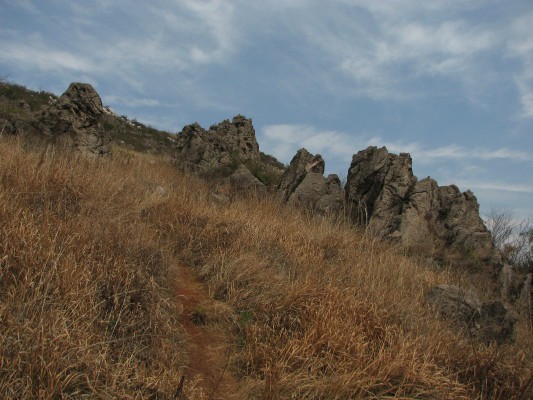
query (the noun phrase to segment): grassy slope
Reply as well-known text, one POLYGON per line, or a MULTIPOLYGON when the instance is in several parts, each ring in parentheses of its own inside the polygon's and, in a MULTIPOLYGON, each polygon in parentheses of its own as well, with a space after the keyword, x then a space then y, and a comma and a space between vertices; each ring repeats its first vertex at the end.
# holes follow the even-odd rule
POLYGON ((517 344, 498 347, 475 345, 458 331, 435 319, 433 311, 423 305, 423 292, 432 285, 460 279, 446 272, 434 272, 404 257, 400 249, 387 246, 340 223, 316 220, 267 200, 235 199, 228 207, 213 203, 203 182, 180 175, 168 164, 153 156, 136 154, 117 149, 111 159, 88 161, 54 149, 26 150, 14 139, 0 138, 0 398, 56 398, 60 396, 103 398, 172 398, 187 363, 186 341, 175 305, 177 300, 172 288, 181 278, 173 265, 177 260, 197 269, 213 298, 230 306, 222 319, 217 310, 197 310, 194 316, 232 332, 234 345, 227 371, 242 381, 240 398, 346 399, 351 398, 528 398, 523 388, 531 375, 531 332, 521 327, 517 344))

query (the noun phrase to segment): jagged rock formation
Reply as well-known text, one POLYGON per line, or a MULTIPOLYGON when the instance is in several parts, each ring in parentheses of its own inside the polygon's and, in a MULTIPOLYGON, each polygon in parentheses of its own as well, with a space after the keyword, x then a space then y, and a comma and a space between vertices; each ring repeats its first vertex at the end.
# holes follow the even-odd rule
POLYGON ((405 153, 398 155, 390 154, 385 147, 379 148, 371 146, 353 156, 345 188, 346 200, 353 222, 368 225, 371 231, 380 236, 388 238, 398 238, 405 245, 419 252, 435 253, 441 252, 449 261, 456 257, 463 257, 463 264, 495 265, 499 264, 499 256, 493 245, 491 236, 479 215, 479 206, 475 197, 469 190, 462 194, 456 186, 438 186, 436 182, 429 177, 420 181, 412 174, 412 161, 410 155, 405 153), (467 255, 470 260, 464 260, 467 255))
POLYGON ((325 166, 324 161, 320 155, 312 155, 305 149, 300 149, 293 158, 288 169, 285 172, 278 186, 278 196, 291 205, 308 209, 315 211, 318 215, 339 215, 344 208, 343 194, 340 185, 340 181, 337 175, 329 175, 327 179, 323 176, 325 166))
POLYGON ((178 136, 176 143, 178 162, 185 171, 204 174, 229 165, 236 162, 242 162, 248 160, 260 160, 259 148, 251 120, 237 114, 232 121, 226 120, 217 125, 213 126, 206 132, 198 123, 186 126, 178 136))
POLYGON ((436 307, 441 317, 454 321, 460 325, 466 326, 470 334, 482 341, 488 343, 495 341, 500 344, 514 340, 515 334, 515 326, 516 320, 504 304, 498 301, 480 302, 477 296, 474 292, 464 290, 456 286, 450 285, 437 285, 429 290, 426 295, 426 301, 436 307))
POLYGON ((57 99, 54 103, 43 109, 36 119, 35 126, 41 134, 63 142, 87 154, 96 155, 106 154, 109 150, 110 135, 105 130, 100 122, 104 114, 104 109, 99 95, 91 85, 80 83, 72 83, 64 94, 57 99))

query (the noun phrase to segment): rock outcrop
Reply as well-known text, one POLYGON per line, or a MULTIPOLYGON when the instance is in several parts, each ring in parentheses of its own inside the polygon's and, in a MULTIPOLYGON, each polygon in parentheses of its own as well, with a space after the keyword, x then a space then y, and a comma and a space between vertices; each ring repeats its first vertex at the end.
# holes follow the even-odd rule
POLYGON ((293 158, 288 169, 284 173, 278 186, 278 196, 289 204, 298 207, 304 208, 315 212, 320 215, 339 215, 344 209, 344 198, 340 185, 340 181, 337 175, 330 175, 325 179, 323 175, 325 166, 324 161, 320 155, 313 155, 304 149, 300 149, 293 158))
POLYGON ((462 264, 495 265, 499 264, 499 256, 493 244, 491 236, 479 215, 479 206, 475 197, 469 190, 462 194, 456 186, 438 186, 436 181, 428 177, 420 181, 413 175, 411 156, 405 152, 398 155, 389 153, 386 148, 369 147, 353 156, 345 188, 346 200, 352 220, 357 223, 368 225, 371 231, 382 237, 399 239, 405 245, 417 251, 430 253, 441 252, 450 260, 459 257, 463 257, 462 264))
POLYGON ((516 319, 501 301, 480 302, 476 294, 452 285, 437 285, 429 290, 426 295, 426 301, 436 307, 441 317, 453 321, 461 326, 466 327, 469 333, 474 337, 486 343, 492 342, 503 343, 513 341, 515 336, 515 327, 516 319))
POLYGON ((231 121, 226 120, 217 125, 213 126, 207 131, 197 123, 186 126, 178 136, 176 142, 178 162, 184 171, 205 174, 237 162, 242 162, 248 160, 259 160, 260 156, 259 148, 251 120, 239 115, 231 121))
POLYGON ((104 109, 99 95, 91 85, 80 83, 72 83, 64 94, 48 107, 44 108, 36 118, 35 126, 42 135, 50 137, 59 142, 63 142, 89 155, 102 155, 109 152, 108 145, 111 139, 109 133, 106 132, 101 123, 101 119, 104 115, 104 109))

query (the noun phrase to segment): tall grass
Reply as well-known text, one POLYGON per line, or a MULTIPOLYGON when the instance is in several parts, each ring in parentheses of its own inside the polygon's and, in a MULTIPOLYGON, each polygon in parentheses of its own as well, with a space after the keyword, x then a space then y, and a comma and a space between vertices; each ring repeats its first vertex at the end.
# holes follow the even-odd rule
POLYGON ((123 159, 100 163, 76 158, 49 148, 39 152, 25 151, 20 144, 11 140, 0 142, 0 366, 0 398, 47 398, 70 397, 130 398, 168 393, 176 388, 185 359, 180 328, 174 311, 169 282, 169 264, 158 246, 156 233, 141 217, 142 209, 158 201, 135 175, 139 165, 132 166, 132 159, 123 159))
MULTIPOLYGON (((303 399, 398 398, 486 399, 530 398, 529 380, 531 376, 530 331, 520 330, 518 341, 513 345, 487 346, 472 341, 462 330, 440 321, 423 301, 424 293, 433 284, 464 281, 451 272, 433 270, 404 257, 402 249, 384 244, 340 222, 316 219, 263 198, 235 198, 229 206, 214 202, 205 183, 177 173, 172 165, 154 157, 117 150, 109 160, 87 160, 57 149, 26 149, 17 140, 2 138, 0 145, 0 398, 174 398, 181 377, 188 372, 187 339, 176 308, 175 283, 181 279, 174 265, 181 262, 196 270, 215 301, 226 303, 227 318, 216 318, 216 310, 201 310, 207 322, 231 336, 233 344, 227 370, 240 383, 238 388, 221 388, 211 398, 303 399)), ((182 398, 195 398, 192 389, 185 389, 182 398)))

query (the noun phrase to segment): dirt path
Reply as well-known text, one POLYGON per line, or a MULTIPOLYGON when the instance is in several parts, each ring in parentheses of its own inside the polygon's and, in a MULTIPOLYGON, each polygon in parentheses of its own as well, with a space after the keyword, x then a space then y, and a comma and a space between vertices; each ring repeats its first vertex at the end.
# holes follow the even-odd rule
POLYGON ((217 303, 210 298, 207 286, 201 282, 193 268, 180 264, 177 267, 177 280, 175 289, 178 301, 178 308, 181 312, 181 320, 187 336, 189 364, 184 374, 185 377, 181 399, 206 399, 215 400, 238 399, 239 385, 237 381, 231 374, 229 366, 229 359, 231 339, 229 332, 225 332, 223 325, 216 321, 216 315, 217 303))

